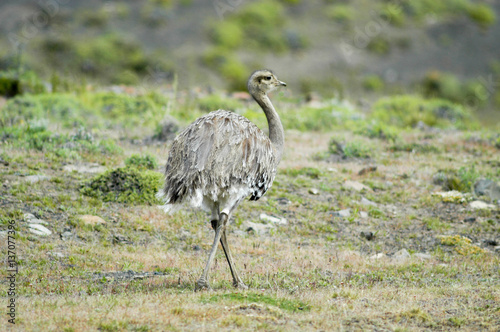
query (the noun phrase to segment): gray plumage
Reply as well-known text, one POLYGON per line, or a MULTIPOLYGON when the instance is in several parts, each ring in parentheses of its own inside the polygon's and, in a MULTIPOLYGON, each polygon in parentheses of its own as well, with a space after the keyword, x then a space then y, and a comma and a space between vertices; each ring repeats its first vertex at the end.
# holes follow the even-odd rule
POLYGON ((267 118, 269 127, 269 137, 261 130, 246 118, 232 112, 218 110, 199 118, 178 135, 172 144, 165 169, 165 186, 160 194, 165 203, 165 210, 169 211, 183 203, 187 203, 194 207, 200 207, 212 213, 212 226, 216 232, 214 243, 202 277, 197 282, 196 289, 208 288, 208 272, 220 239, 233 276, 234 286, 246 288, 236 272, 226 239, 226 227, 232 213, 242 200, 250 196, 250 200, 257 200, 266 193, 271 186, 275 176, 277 167, 282 155, 284 140, 284 132, 279 117, 267 95, 268 92, 286 84, 278 80, 270 70, 261 70, 253 73, 249 78, 248 87, 250 93, 263 110, 267 118))

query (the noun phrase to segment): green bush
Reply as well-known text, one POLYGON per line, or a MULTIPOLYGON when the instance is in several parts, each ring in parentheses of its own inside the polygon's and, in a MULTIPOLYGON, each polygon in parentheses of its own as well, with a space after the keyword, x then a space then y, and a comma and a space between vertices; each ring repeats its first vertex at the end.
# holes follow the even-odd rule
POLYGON ((406 95, 382 98, 373 105, 373 110, 370 117, 384 123, 403 128, 408 127, 414 127, 420 121, 429 126, 434 126, 443 128, 448 127, 455 127, 459 129, 473 129, 478 127, 478 124, 470 112, 462 106, 443 99, 424 99, 418 96, 406 95))
POLYGON ((385 85, 383 80, 377 75, 369 75, 363 79, 363 87, 368 91, 379 91, 383 90, 385 85))
POLYGON ((365 143, 367 142, 356 140, 350 140, 343 144, 336 138, 332 138, 329 143, 328 149, 330 154, 342 156, 348 158, 369 158, 372 152, 372 148, 365 143))
POLYGON ((351 6, 344 4, 336 4, 329 6, 326 10, 326 15, 333 20, 339 23, 346 24, 352 22, 354 18, 354 10, 351 6))
POLYGON ((146 169, 153 170, 157 168, 158 164, 155 157, 148 154, 141 155, 135 154, 126 159, 125 161, 125 165, 131 167, 135 167, 139 169, 146 169))
POLYGON ((487 5, 483 4, 470 4, 467 8, 467 13, 470 19, 471 19, 482 28, 485 29, 495 24, 496 20, 496 15, 494 9, 487 5))
POLYGON ((82 185, 80 190, 82 194, 107 201, 111 201, 134 204, 160 204, 155 195, 161 187, 162 178, 162 174, 148 170, 142 171, 135 168, 129 168, 125 167, 111 170, 97 176, 82 185))
POLYGON ((471 167, 462 167, 457 170, 442 170, 435 174, 433 178, 434 184, 441 185, 444 190, 448 191, 455 190, 466 193, 474 191, 473 186, 475 182, 481 175, 475 168, 473 164, 471 167))
POLYGON ((213 26, 211 36, 213 40, 216 45, 230 49, 234 49, 241 45, 244 38, 244 33, 242 29, 239 24, 233 21, 229 20, 228 21, 218 22, 213 26))

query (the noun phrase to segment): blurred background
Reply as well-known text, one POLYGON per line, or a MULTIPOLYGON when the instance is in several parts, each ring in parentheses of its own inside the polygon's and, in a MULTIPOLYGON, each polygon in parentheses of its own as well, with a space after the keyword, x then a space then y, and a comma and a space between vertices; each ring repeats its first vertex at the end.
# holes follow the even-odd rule
POLYGON ((1 0, 0 5, 0 94, 10 98, 20 92, 28 93, 71 91, 76 86, 90 86, 172 87, 184 89, 244 91, 247 77, 254 69, 271 68, 288 84, 290 93, 306 100, 325 98, 347 99, 361 106, 368 105, 382 96, 401 94, 417 94, 427 98, 438 97, 472 108, 484 124, 496 125, 500 117, 500 2, 492 0, 477 1, 473 0, 308 0, 136 0, 132 1, 54 0, 1 0))

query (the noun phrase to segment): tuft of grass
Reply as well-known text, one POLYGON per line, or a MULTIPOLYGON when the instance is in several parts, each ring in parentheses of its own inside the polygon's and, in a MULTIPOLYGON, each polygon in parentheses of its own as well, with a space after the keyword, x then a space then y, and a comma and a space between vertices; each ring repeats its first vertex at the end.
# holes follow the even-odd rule
POLYGON ((162 178, 162 174, 147 170, 143 171, 133 168, 124 167, 107 171, 82 184, 80 190, 82 194, 92 197, 102 199, 105 201, 112 201, 135 204, 155 204, 159 203, 155 196, 161 186, 162 178))
POLYGON ((125 165, 131 167, 135 167, 139 169, 146 169, 153 170, 157 168, 158 164, 155 157, 149 154, 145 154, 141 155, 137 154, 133 154, 132 156, 128 157, 125 161, 125 165))
POLYGON ((423 143, 423 144, 412 142, 414 143, 393 144, 389 149, 390 151, 395 152, 401 151, 405 152, 420 153, 439 153, 440 149, 433 145, 427 143, 423 143))

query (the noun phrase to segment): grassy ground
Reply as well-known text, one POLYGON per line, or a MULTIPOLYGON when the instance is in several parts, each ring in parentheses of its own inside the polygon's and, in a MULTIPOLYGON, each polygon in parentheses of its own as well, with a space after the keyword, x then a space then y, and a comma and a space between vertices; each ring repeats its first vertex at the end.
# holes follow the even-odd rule
MULTIPOLYGON (((386 330, 409 331, 426 329, 495 331, 500 329, 500 262, 498 249, 500 217, 497 202, 492 209, 473 210, 467 201, 445 202, 433 193, 444 190, 433 179, 439 171, 456 176, 464 195, 473 196, 471 185, 478 177, 500 180, 500 161, 495 132, 458 130, 447 124, 421 130, 378 123, 348 105, 326 102, 319 108, 277 98, 287 129, 286 150, 272 190, 258 202, 244 202, 236 212, 229 231, 229 240, 238 267, 249 290, 232 289, 229 269, 220 249, 209 279, 214 291, 194 293, 194 285, 204 266, 213 237, 206 213, 187 210, 168 216, 156 207, 157 201, 146 205, 132 195, 120 203, 107 196, 87 197, 82 190, 96 174, 68 171, 67 165, 97 165, 109 169, 134 164, 129 157, 134 154, 156 156, 158 163, 146 164, 159 173, 166 159, 169 143, 149 139, 155 129, 142 123, 130 130, 119 126, 125 121, 117 107, 111 119, 95 111, 92 118, 79 117, 79 125, 73 128, 56 111, 47 125, 36 127, 30 114, 21 120, 12 116, 3 120, 0 169, 1 231, 7 231, 9 221, 14 220, 17 228, 16 251, 19 268, 17 283, 17 320, 13 330, 40 331, 84 331, 245 330, 386 330), (248 222, 262 223, 260 213, 286 218, 288 225, 270 225, 265 233, 248 230, 248 222), (29 232, 25 212, 45 221, 52 234, 46 237, 29 232), (48 177, 35 183, 27 182, 29 175, 44 175, 48 177), (360 191, 350 188, 348 180, 361 183, 366 187, 360 191), (91 223, 84 215, 99 216, 103 221, 91 223), (338 211, 347 209, 350 216, 340 217, 338 211), (103 124, 95 130, 90 124, 103 124)), ((184 104, 180 103, 165 112, 181 119, 181 127, 200 114, 201 107, 191 104, 198 111, 180 116, 184 104)), ((260 124, 263 119, 253 106, 235 105, 248 117, 260 124)), ((7 282, 3 278, 0 284, 3 304, 7 303, 7 282)), ((7 237, 0 234, 2 253, 7 250, 7 237)))

